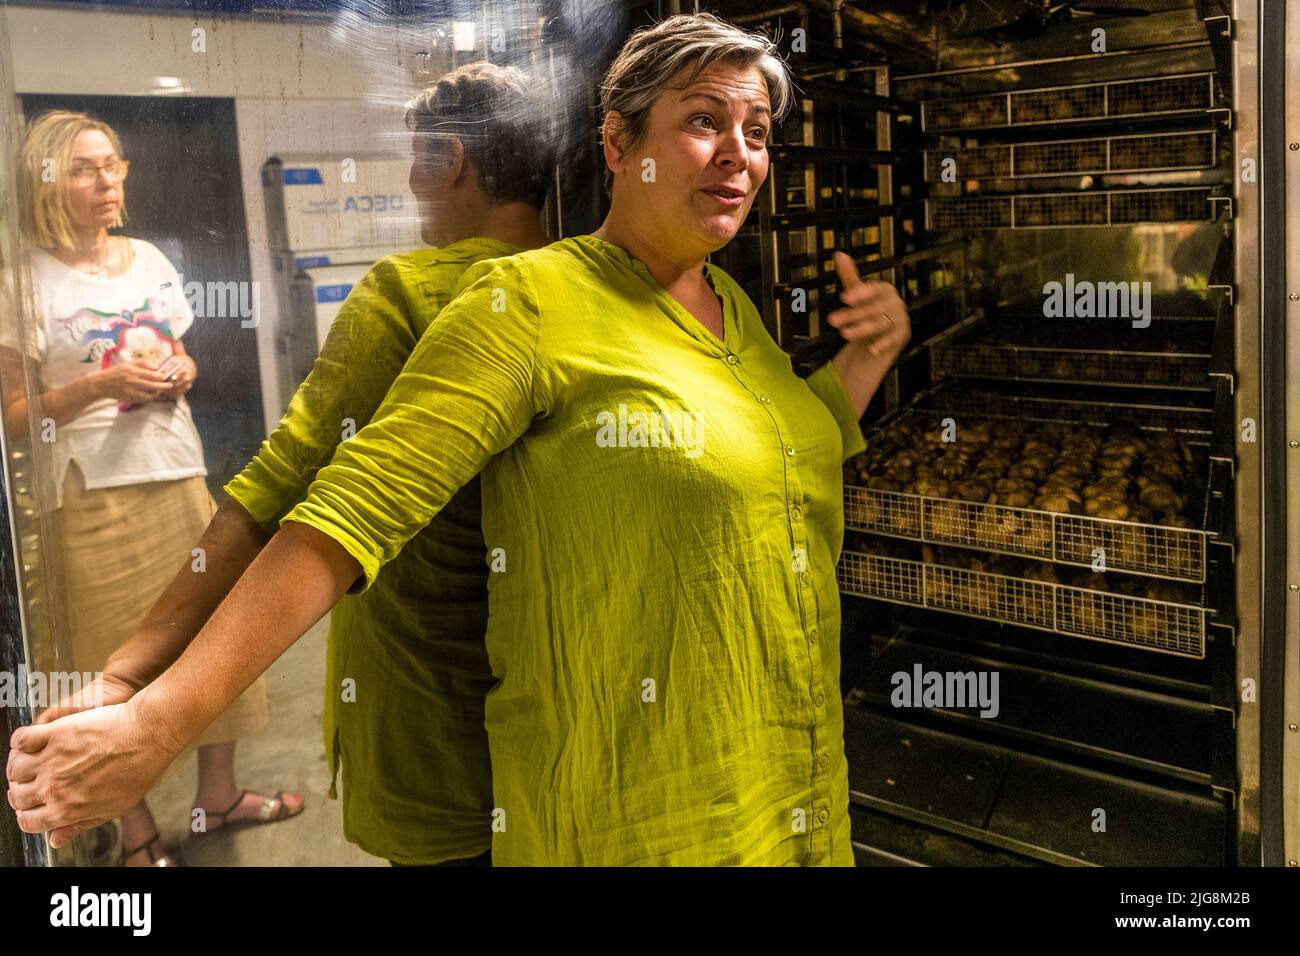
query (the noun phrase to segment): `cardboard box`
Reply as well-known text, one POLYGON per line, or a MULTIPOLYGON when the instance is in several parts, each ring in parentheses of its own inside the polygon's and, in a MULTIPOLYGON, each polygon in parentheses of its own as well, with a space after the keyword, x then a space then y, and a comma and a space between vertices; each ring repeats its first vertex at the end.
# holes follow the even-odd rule
POLYGON ((298 274, 291 283, 289 320, 286 325, 287 368, 285 377, 285 403, 310 372, 334 320, 355 283, 365 275, 373 263, 356 263, 344 265, 309 268, 298 274))
POLYGON ((262 167, 262 181, 267 213, 269 240, 273 252, 380 247, 392 252, 421 246, 418 206, 408 187, 410 161, 377 154, 286 154, 272 157, 262 167))
POLYGON ((282 275, 291 281, 306 269, 313 268, 361 263, 370 264, 384 256, 417 248, 424 248, 424 244, 418 240, 414 245, 402 248, 386 246, 372 246, 319 249, 311 250, 275 250, 272 255, 277 276, 282 275))
POLYGON ((298 281, 304 293, 302 301, 310 308, 310 316, 304 313, 303 317, 314 338, 316 352, 323 344, 330 328, 344 301, 354 285, 369 271, 372 262, 304 269, 298 281))

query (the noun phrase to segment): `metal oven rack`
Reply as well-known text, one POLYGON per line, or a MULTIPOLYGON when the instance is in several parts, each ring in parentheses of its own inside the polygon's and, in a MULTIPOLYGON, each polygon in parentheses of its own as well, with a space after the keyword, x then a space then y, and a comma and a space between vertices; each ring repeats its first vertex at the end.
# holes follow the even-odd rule
POLYGON ((1218 138, 1216 130, 1192 131, 1109 136, 1078 139, 983 145, 967 147, 955 146, 926 149, 924 153, 926 182, 941 182, 946 169, 959 180, 1018 179, 1070 175, 1098 175, 1158 171, 1194 170, 1212 168, 1216 163, 1218 138))
POLYGON ((1070 326, 1070 342, 1115 342, 1114 348, 1077 348, 1065 344, 1045 326, 1041 318, 992 318, 961 336, 937 344, 932 352, 935 378, 958 377, 1093 384, 1123 387, 1209 389, 1215 336, 1214 320, 1207 316, 1159 316, 1150 327, 1139 332, 1113 320, 1077 320, 1070 326))
POLYGON ((914 255, 904 238, 918 233, 923 209, 918 199, 898 196, 894 172, 905 162, 915 165, 916 152, 901 152, 894 147, 894 130, 902 117, 915 129, 917 105, 889 97, 888 69, 882 66, 866 70, 854 88, 808 78, 811 63, 801 60, 796 107, 768 151, 773 165, 743 229, 716 259, 750 294, 761 309, 766 327, 781 346, 789 350, 824 333, 820 316, 838 307, 837 278, 831 263, 833 250, 844 250, 861 262, 888 263, 885 278, 900 285, 915 284, 918 296, 953 297, 960 291, 947 286, 955 270, 948 261, 964 251, 958 248, 936 255, 914 255))
POLYGON ((950 612, 1183 657, 1200 659, 1205 657, 1208 609, 1204 606, 1152 599, 1006 575, 968 570, 901 558, 845 551, 836 572, 843 593, 950 612))
POLYGON ((1217 204, 1231 204, 1230 197, 1218 194, 1211 186, 1186 186, 1182 187, 1083 191, 987 196, 971 198, 926 200, 926 226, 933 230, 962 229, 1013 229, 1124 225, 1160 222, 1214 222, 1218 214, 1217 204))
MULTIPOLYGON (((918 356, 897 367, 898 390, 869 410, 868 420, 882 428, 899 414, 954 417, 960 430, 971 415, 1173 429, 1192 447, 1180 517, 1160 518, 1196 527, 1170 527, 987 504, 978 488, 920 488, 943 498, 912 495, 906 466, 891 469, 900 483, 867 488, 849 481, 845 492, 846 542, 837 572, 843 597, 845 673, 872 696, 860 707, 845 706, 851 797, 867 822, 854 834, 886 859, 953 860, 937 847, 951 834, 987 853, 992 846, 1051 863, 1172 862, 1171 844, 1212 865, 1234 852, 1224 845, 1238 783, 1234 642, 1237 617, 1232 449, 1232 387, 1213 314, 1177 324, 1188 337, 1167 344, 1160 319, 1187 318, 1152 310, 1153 327, 1128 340, 1126 321, 1112 321, 1101 336, 1086 335, 1072 322, 1066 336, 1086 350, 1029 340, 987 341, 979 331, 1072 271, 1095 280, 1152 278, 1157 293, 1178 283, 1167 267, 1179 223, 1217 223, 1231 250, 1237 235, 1233 189, 1232 79, 1214 70, 1219 46, 1196 47, 1201 4, 1145 35, 1138 20, 1112 46, 1127 56, 1072 54, 1070 28, 1048 29, 1056 48, 1006 41, 1007 53, 989 51, 981 40, 952 43, 935 27, 933 62, 898 68, 895 91, 920 105, 920 123, 899 130, 898 144, 916 146, 922 163, 895 166, 896 182, 912 173, 912 195, 925 204, 920 246, 961 241, 969 247, 969 306, 943 330, 913 331, 918 356), (1005 675, 1023 666, 1022 710, 993 719, 965 711, 897 710, 889 677, 905 661, 948 673, 990 667, 1005 675), (1093 841, 1065 839, 1060 820, 1077 816, 1077 797, 1104 780, 1125 800, 1125 819, 1142 821, 1103 862, 1093 841), (1102 251, 1125 238, 1119 228, 1092 247, 1093 235, 1075 227, 1132 227, 1143 251, 1137 264, 1102 251), (1096 547, 1105 551, 1106 574, 1088 575, 1096 547), (1036 268, 1024 251, 1057 257, 1036 268), (1025 388, 1044 396, 981 394, 1025 388), (1171 824, 1180 808, 1198 808, 1171 824)), ((955 454, 929 464, 947 481, 967 457, 955 454)), ((1233 276, 1208 280, 1232 294, 1233 276)), ((1237 327, 1230 310, 1223 328, 1229 341, 1237 327)))
MULTIPOLYGON (((945 381, 923 390, 901 414, 908 411, 985 416, 1062 422, 1103 426, 1121 420, 1145 429, 1178 431, 1193 443, 1205 443, 1214 432, 1214 409, 1152 402, 1111 402, 1100 398, 1082 399, 1074 397, 1063 398, 1047 392, 1027 391, 1012 392, 970 387, 959 387, 957 383, 945 381)), ((894 419, 892 414, 875 424, 878 429, 894 419)))
POLYGON ((1006 343, 944 344, 935 350, 935 374, 940 377, 959 376, 1014 379, 1022 381, 1047 381, 1157 387, 1201 388, 1208 378, 1211 354, 1191 352, 1045 348, 1006 343))
POLYGON ((1007 91, 998 93, 927 101, 921 103, 922 129, 927 133, 961 130, 990 129, 1148 117, 1171 117, 1181 114, 1203 113, 1218 106, 1214 72, 1193 73, 1126 80, 1007 91))
POLYGON ((1104 556, 1107 569, 1184 582, 1205 582, 1207 531, 1084 516, 1058 514, 1039 510, 928 497, 850 485, 845 487, 845 525, 852 530, 874 533, 1090 568, 1099 553, 1104 556))
MULTIPOLYGON (((1204 583, 1208 572, 1207 547, 1223 520, 1216 510, 1223 498, 1214 489, 1221 471, 1210 467, 1207 445, 1213 438, 1215 410, 1153 405, 1121 406, 1123 418, 1146 429, 1182 432, 1191 446, 1203 448, 1196 472, 1208 476, 1197 505, 1199 528, 1185 528, 919 495, 845 482, 845 523, 847 529, 1090 568, 1102 554, 1106 569, 1183 582, 1204 583)), ((887 425, 918 417, 937 419, 954 415, 1100 424, 1116 420, 1115 404, 963 390, 948 382, 924 392, 916 403, 878 423, 876 434, 882 434, 887 425)))

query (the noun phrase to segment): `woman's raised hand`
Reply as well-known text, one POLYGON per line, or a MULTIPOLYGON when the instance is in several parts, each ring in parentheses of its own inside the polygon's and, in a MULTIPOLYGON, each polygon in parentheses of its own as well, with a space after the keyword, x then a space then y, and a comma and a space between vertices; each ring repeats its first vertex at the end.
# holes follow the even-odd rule
POLYGON ((862 280, 853 259, 843 252, 835 252, 834 259, 841 286, 841 298, 846 305, 831 312, 826 319, 847 341, 832 360, 853 406, 859 416, 863 415, 875 392, 911 337, 910 319, 906 307, 896 289, 888 283, 862 280))
POLYGON ((910 321, 907 309, 893 284, 877 281, 863 281, 852 258, 844 252, 835 252, 834 260, 841 287, 841 298, 845 306, 831 312, 826 319, 845 340, 871 356, 885 358, 892 362, 901 352, 911 337, 910 321))

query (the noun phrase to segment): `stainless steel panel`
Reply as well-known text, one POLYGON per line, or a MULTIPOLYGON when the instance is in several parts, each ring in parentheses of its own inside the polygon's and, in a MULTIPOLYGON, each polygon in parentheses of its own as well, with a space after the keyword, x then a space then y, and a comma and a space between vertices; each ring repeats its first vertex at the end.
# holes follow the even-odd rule
MULTIPOLYGON (((1236 336, 1237 386, 1234 392, 1237 422, 1250 418, 1261 428, 1261 261, 1258 232, 1260 203, 1265 186, 1241 183, 1242 160, 1259 161, 1259 69, 1257 49, 1260 26, 1257 0, 1239 0, 1234 7, 1236 41, 1233 48, 1235 191, 1236 336)), ((1238 442, 1236 450, 1236 480, 1235 503, 1239 546, 1236 553, 1237 631, 1236 637, 1237 687, 1248 677, 1258 683, 1261 667, 1261 635, 1263 562, 1262 461, 1260 442, 1238 442)), ((1260 821, 1260 715, 1256 706, 1237 706, 1238 864, 1258 866, 1260 821)))
MULTIPOLYGON (((1289 304, 1286 325, 1286 424, 1290 453, 1287 458, 1286 478, 1287 498, 1285 513, 1288 593, 1284 635, 1284 671, 1283 794, 1283 843, 1288 866, 1300 866, 1300 593, 1296 589, 1300 584, 1300 536, 1295 531, 1300 520, 1300 450, 1290 445, 1300 441, 1300 348, 1300 302, 1294 299, 1300 292, 1300 95, 1288 95, 1286 101, 1285 129, 1287 144, 1286 236, 1287 250, 1286 275, 1289 304)), ((1300 89, 1300 0, 1290 0, 1286 5, 1286 42, 1287 56, 1285 86, 1288 93, 1300 89)))

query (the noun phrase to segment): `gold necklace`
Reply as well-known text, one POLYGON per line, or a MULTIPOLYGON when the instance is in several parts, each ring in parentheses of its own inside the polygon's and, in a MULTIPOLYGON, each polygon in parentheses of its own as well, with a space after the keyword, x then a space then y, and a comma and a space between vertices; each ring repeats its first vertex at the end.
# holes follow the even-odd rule
POLYGON ((99 267, 93 270, 89 270, 82 268, 77 268, 78 271, 88 275, 98 275, 107 269, 112 250, 112 241, 113 237, 107 237, 105 245, 105 251, 102 262, 99 267))

